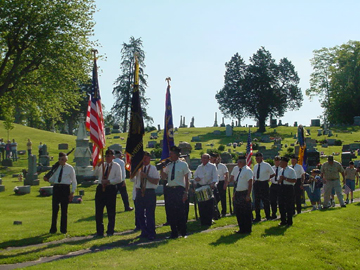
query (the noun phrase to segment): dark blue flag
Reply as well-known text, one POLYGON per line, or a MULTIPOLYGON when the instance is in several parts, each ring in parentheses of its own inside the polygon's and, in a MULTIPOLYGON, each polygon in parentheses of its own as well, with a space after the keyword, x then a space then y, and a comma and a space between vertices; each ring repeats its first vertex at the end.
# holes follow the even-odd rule
POLYGON ((168 85, 166 94, 165 113, 164 127, 163 142, 163 146, 162 151, 161 160, 163 160, 169 157, 170 153, 170 148, 175 145, 174 144, 174 133, 173 126, 172 109, 171 102, 170 89, 170 85, 168 85))

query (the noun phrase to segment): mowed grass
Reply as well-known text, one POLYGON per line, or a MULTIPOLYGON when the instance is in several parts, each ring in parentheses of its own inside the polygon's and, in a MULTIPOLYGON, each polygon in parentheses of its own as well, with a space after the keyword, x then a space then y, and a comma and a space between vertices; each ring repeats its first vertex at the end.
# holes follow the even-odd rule
POLYGON ((233 234, 234 228, 227 228, 205 232, 194 233, 186 239, 168 240, 146 245, 127 246, 125 241, 114 239, 114 248, 108 250, 30 267, 30 269, 96 269, 118 268, 125 269, 272 269, 359 269, 359 235, 360 223, 359 210, 360 202, 349 206, 345 209, 337 208, 325 211, 316 211, 297 215, 294 219, 294 225, 290 228, 277 226, 278 221, 263 222, 253 226, 253 233, 247 237, 233 234))

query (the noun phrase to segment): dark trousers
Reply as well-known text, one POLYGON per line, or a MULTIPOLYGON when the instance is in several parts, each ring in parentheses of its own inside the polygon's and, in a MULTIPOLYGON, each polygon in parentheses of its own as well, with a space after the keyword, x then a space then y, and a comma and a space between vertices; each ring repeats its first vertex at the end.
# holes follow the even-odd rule
POLYGON ((279 199, 280 189, 280 185, 278 184, 272 184, 270 188, 270 201, 272 216, 276 216, 277 212, 278 203, 279 199))
POLYGON ((117 189, 120 193, 124 206, 124 208, 125 210, 129 210, 130 206, 129 205, 129 201, 126 185, 125 181, 122 182, 116 185, 117 187, 117 189))
POLYGON ((222 210, 221 209, 221 214, 225 215, 227 211, 226 198, 226 189, 224 190, 225 181, 219 181, 217 187, 220 199, 222 210))
POLYGON ((114 233, 115 220, 116 206, 116 198, 117 190, 116 185, 107 185, 104 192, 101 184, 99 184, 96 189, 95 202, 96 214, 95 212, 96 221, 96 225, 97 235, 103 235, 104 233, 103 215, 104 207, 106 207, 108 218, 108 225, 106 233, 110 235, 114 233))
POLYGON ((234 201, 234 205, 236 205, 235 212, 240 231, 241 232, 246 233, 250 233, 252 230, 252 218, 251 201, 246 202, 246 196, 248 191, 247 190, 245 191, 236 191, 235 194, 234 201))
POLYGON ((269 186, 268 181, 256 181, 255 180, 254 185, 255 205, 256 219, 261 219, 260 212, 260 201, 262 200, 263 202, 265 214, 268 219, 270 218, 270 209, 269 190, 269 186))
POLYGON ((199 202, 198 203, 200 218, 201 225, 207 226, 211 226, 212 224, 212 220, 214 212, 214 198, 211 198, 210 200, 199 202))
POLYGON ((170 224, 171 230, 171 237, 176 237, 180 234, 185 237, 187 228, 186 227, 185 204, 183 201, 183 199, 185 188, 180 186, 175 187, 167 187, 167 201, 166 199, 167 209, 168 219, 170 224))
POLYGON ((143 197, 140 189, 136 191, 135 210, 135 215, 139 222, 141 230, 141 236, 146 237, 156 237, 155 228, 155 218, 156 198, 155 189, 146 189, 143 197))
POLYGON ((279 204, 279 208, 281 216, 281 223, 284 224, 292 225, 293 223, 292 219, 293 215, 294 207, 294 187, 291 185, 281 185, 280 188, 279 204))
POLYGON ((52 208, 52 222, 50 230, 51 234, 57 232, 57 220, 59 209, 59 204, 61 207, 61 216, 60 229, 61 233, 66 233, 67 231, 67 214, 69 201, 70 189, 70 185, 56 184, 53 187, 52 208))
POLYGON ((303 191, 301 188, 301 178, 298 178, 294 186, 294 194, 295 200, 296 210, 298 214, 301 213, 301 199, 303 191))
POLYGON ((166 220, 167 221, 165 222, 170 224, 169 217, 169 213, 168 206, 169 204, 167 202, 168 186, 164 185, 163 186, 164 199, 165 205, 166 220))

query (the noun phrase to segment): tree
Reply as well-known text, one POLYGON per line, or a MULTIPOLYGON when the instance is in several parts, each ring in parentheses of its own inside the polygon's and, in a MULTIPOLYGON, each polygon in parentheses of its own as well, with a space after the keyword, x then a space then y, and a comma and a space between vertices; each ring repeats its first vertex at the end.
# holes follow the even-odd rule
POLYGON ((354 116, 360 115, 360 110, 359 106, 360 100, 360 41, 349 41, 348 43, 330 48, 324 48, 314 51, 314 56, 311 61, 314 70, 310 77, 310 88, 305 92, 309 97, 319 96, 321 101, 321 105, 324 109, 326 118, 329 122, 334 124, 339 123, 343 123, 352 124, 354 116))
POLYGON ((61 0, 1 0, 0 19, 0 99, 10 102, 27 111, 30 106, 32 107, 29 111, 37 112, 42 118, 49 119, 59 118, 60 113, 69 108, 76 106, 80 96, 78 89, 80 84, 88 79, 88 74, 91 68, 91 55, 89 49, 96 44, 88 39, 93 33, 93 15, 95 8, 93 0, 69 0, 65 1, 61 0))
POLYGON ((4 122, 3 122, 5 130, 7 130, 7 136, 8 134, 7 140, 10 140, 10 130, 14 129, 14 125, 13 125, 15 118, 13 116, 13 112, 14 108, 12 107, 10 107, 4 114, 4 122))
POLYGON ((282 117, 287 110, 294 110, 300 108, 303 99, 301 90, 298 86, 299 82, 299 78, 292 63, 286 58, 281 59, 277 65, 270 52, 261 47, 250 59, 250 63, 246 64, 242 58, 237 53, 225 64, 226 70, 224 80, 224 86, 215 96, 219 104, 219 108, 226 117, 234 117, 239 118, 251 117, 256 119, 259 124, 259 132, 265 132, 265 120, 270 117, 282 117))
POLYGON ((136 39, 131 36, 129 43, 123 43, 123 46, 121 50, 121 62, 120 67, 121 73, 114 84, 116 85, 113 89, 113 93, 116 98, 116 100, 112 108, 112 111, 115 117, 118 121, 123 123, 123 132, 126 132, 128 127, 128 120, 130 116, 131 108, 131 101, 134 79, 134 72, 135 60, 134 56, 136 55, 138 59, 140 68, 139 71, 139 88, 143 117, 146 123, 152 123, 153 119, 147 115, 146 107, 147 107, 149 99, 145 97, 145 90, 147 86, 147 82, 146 80, 147 76, 144 72, 144 66, 145 54, 142 48, 143 47, 141 38, 136 39))

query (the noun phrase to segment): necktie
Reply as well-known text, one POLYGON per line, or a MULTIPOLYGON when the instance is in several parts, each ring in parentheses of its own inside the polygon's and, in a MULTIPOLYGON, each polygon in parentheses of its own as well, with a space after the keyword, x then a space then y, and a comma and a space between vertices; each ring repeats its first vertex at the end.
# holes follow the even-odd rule
POLYGON ((58 183, 60 183, 62 179, 63 167, 62 165, 61 168, 58 178, 58 183))
MULTIPOLYGON (((282 175, 283 177, 284 175, 284 173, 286 168, 283 168, 282 175)), ((281 185, 284 185, 284 179, 281 183, 281 185)))
POLYGON ((240 168, 239 171, 238 175, 236 179, 236 183, 238 180, 241 173, 242 169, 242 168, 240 168))
POLYGON ((175 176, 175 164, 176 164, 174 161, 171 175, 171 180, 174 180, 175 176))
MULTIPOLYGON (((141 190, 143 186, 143 182, 141 179, 140 184, 140 188, 141 190)), ((143 167, 143 172, 146 173, 146 166, 143 167)))
POLYGON ((276 169, 275 181, 277 181, 278 171, 278 166, 276 169))
POLYGON ((107 164, 104 176, 105 177, 109 176, 108 175, 108 173, 109 165, 107 164))
POLYGON ((260 176, 260 163, 258 163, 257 176, 257 180, 259 180, 260 176))

